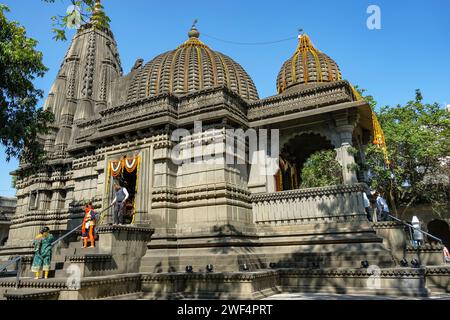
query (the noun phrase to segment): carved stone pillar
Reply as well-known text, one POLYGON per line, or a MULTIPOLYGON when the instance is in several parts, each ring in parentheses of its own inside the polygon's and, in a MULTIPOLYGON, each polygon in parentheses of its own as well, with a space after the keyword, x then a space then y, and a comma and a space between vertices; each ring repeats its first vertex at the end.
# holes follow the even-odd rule
POLYGON ((152 195, 153 175, 152 176, 153 168, 153 146, 142 151, 140 155, 141 159, 140 166, 138 186, 138 190, 136 202, 136 212, 135 225, 146 225, 150 223, 150 215, 152 195))
POLYGON ((353 125, 344 125, 336 127, 338 132, 339 132, 341 140, 341 146, 336 149, 337 153, 337 160, 341 163, 343 170, 343 179, 344 184, 352 184, 357 183, 357 176, 355 168, 354 168, 356 164, 355 160, 354 155, 351 154, 350 150, 352 147, 352 138, 354 127, 353 125))

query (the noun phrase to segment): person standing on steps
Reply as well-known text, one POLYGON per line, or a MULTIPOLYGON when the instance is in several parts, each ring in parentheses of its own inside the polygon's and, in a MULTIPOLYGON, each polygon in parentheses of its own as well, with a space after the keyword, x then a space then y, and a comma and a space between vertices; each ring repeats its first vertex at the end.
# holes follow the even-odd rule
POLYGON ((83 220, 82 229, 83 248, 87 248, 87 243, 89 238, 91 244, 90 248, 95 248, 95 238, 94 238, 96 216, 93 207, 92 203, 90 203, 85 205, 84 210, 85 212, 85 216, 83 220))
POLYGON ((33 242, 34 250, 35 255, 33 261, 31 271, 35 273, 35 278, 36 280, 40 278, 40 273, 43 269, 44 273, 44 278, 48 279, 50 269, 51 265, 52 255, 52 244, 54 241, 54 237, 49 233, 50 229, 47 227, 43 227, 40 232, 33 242))
POLYGON ((113 211, 113 224, 116 225, 123 225, 123 221, 125 212, 125 204, 129 197, 129 193, 125 187, 121 187, 117 182, 114 186, 115 194, 115 198, 111 204, 111 206, 114 206, 113 211))
POLYGON ((380 192, 377 192, 376 197, 376 202, 377 210, 381 217, 380 217, 382 221, 389 221, 389 217, 390 211, 387 202, 380 192))
POLYGON ((372 215, 372 211, 371 204, 369 198, 367 194, 367 192, 363 192, 363 201, 365 210, 367 217, 367 219, 371 222, 373 222, 372 215))

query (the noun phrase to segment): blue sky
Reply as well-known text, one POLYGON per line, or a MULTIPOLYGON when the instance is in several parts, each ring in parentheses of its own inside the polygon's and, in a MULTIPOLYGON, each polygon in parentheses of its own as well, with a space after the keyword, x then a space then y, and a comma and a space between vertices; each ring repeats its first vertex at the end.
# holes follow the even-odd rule
MULTIPOLYGON (((401 0, 383 0, 311 1, 299 0, 285 1, 191 0, 187 1, 103 0, 106 11, 112 20, 111 27, 118 43, 124 70, 128 72, 138 57, 148 61, 158 54, 175 48, 185 40, 189 29, 194 19, 199 19, 198 28, 202 34, 201 40, 213 49, 229 55, 243 66, 254 80, 261 98, 276 94, 276 77, 284 61, 288 59, 296 49, 297 41, 293 40, 271 45, 247 46, 224 43, 205 36, 208 35, 233 42, 264 42, 296 36, 298 28, 303 28, 310 36, 316 47, 330 56, 339 64, 345 79, 368 90, 381 105, 395 105, 412 99, 416 88, 422 89, 426 102, 450 103, 450 0, 411 1, 401 0), (381 8, 382 30, 369 30, 366 25, 368 6, 374 4, 381 8)), ((46 4, 40 0, 2 0, 11 10, 8 17, 19 22, 26 27, 29 36, 39 40, 39 50, 43 51, 45 65, 50 69, 45 78, 36 80, 36 86, 48 93, 68 46, 69 42, 55 42, 52 38, 50 17, 66 12, 69 1, 57 0, 55 4, 46 4)), ((17 167, 17 161, 6 163, 3 152, 0 147, 0 195, 14 195, 8 173, 17 167)), ((73 32, 69 32, 68 38, 72 38, 73 32)))

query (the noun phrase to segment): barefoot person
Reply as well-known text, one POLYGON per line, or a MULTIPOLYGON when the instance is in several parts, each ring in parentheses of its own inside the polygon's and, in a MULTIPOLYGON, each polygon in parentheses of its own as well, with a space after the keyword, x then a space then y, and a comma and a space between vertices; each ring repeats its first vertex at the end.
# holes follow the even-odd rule
POLYGON ((35 273, 35 279, 40 279, 40 273, 43 269, 44 273, 44 278, 48 279, 51 264, 52 256, 52 244, 55 238, 49 233, 50 229, 47 227, 43 227, 40 232, 33 242, 34 250, 35 255, 33 261, 31 270, 35 273))
POLYGON ((85 216, 83 220, 82 229, 83 248, 87 248, 87 243, 89 238, 91 244, 90 248, 94 248, 95 246, 95 234, 94 236, 96 222, 96 218, 92 203, 90 203, 85 205, 84 209, 85 213, 85 216))
POLYGON ((126 188, 122 187, 118 184, 114 184, 115 196, 115 198, 111 204, 111 206, 114 206, 113 211, 113 224, 116 225, 123 225, 123 221, 126 201, 129 197, 129 194, 126 188))

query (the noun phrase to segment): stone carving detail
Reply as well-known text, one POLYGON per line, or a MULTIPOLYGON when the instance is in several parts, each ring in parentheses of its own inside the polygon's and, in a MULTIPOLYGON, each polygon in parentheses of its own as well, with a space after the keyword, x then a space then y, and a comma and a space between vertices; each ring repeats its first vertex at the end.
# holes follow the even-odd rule
POLYGON ((94 31, 89 34, 88 47, 87 58, 84 72, 82 93, 83 97, 92 97, 93 89, 93 84, 95 69, 96 42, 96 35, 94 31))
POLYGON ((362 200, 362 193, 364 190, 364 185, 357 185, 339 186, 333 187, 288 191, 269 194, 260 194, 252 195, 254 222, 260 224, 276 224, 280 222, 295 224, 299 222, 312 221, 323 221, 348 219, 352 220, 364 217, 364 210, 362 200))
POLYGON ((75 61, 70 64, 70 65, 67 88, 67 98, 69 99, 73 99, 75 98, 76 82, 76 77, 78 69, 78 63, 75 61))
POLYGON ((305 89, 288 95, 276 96, 255 102, 249 105, 248 114, 249 121, 253 121, 298 112, 312 110, 335 104, 354 101, 353 94, 352 96, 350 85, 347 81, 339 81, 326 84, 323 84, 316 88, 312 89, 305 89))
POLYGON ((99 99, 101 101, 106 101, 107 95, 108 74, 108 72, 109 66, 105 64, 102 67, 100 84, 99 99))

